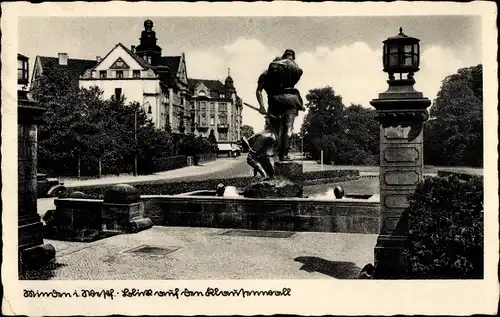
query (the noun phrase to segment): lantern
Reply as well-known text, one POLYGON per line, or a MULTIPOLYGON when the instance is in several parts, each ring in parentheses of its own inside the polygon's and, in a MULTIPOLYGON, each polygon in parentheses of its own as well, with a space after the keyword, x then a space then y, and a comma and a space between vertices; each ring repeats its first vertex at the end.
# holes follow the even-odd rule
POLYGON ((390 80, 395 80, 394 74, 399 74, 399 80, 403 79, 402 76, 403 73, 408 73, 408 79, 413 79, 414 72, 419 71, 420 54, 419 39, 407 36, 403 32, 402 28, 400 28, 400 33, 396 36, 389 38, 384 41, 383 58, 384 72, 388 72, 390 80))

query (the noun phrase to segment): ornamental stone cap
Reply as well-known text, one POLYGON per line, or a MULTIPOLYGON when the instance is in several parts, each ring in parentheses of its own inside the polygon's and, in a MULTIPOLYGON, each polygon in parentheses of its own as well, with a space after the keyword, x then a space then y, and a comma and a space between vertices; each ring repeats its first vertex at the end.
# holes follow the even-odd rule
POLYGON ((118 184, 111 187, 104 195, 104 203, 125 204, 136 203, 140 201, 140 196, 138 190, 134 187, 130 185, 126 184, 118 184))

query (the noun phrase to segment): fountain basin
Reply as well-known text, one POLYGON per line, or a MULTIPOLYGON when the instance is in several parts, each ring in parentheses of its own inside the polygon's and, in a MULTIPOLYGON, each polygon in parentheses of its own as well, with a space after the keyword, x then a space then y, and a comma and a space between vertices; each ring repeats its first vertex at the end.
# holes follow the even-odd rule
POLYGON ((354 233, 377 234, 379 230, 379 201, 371 195, 365 195, 333 200, 328 200, 324 198, 283 198, 263 199, 239 197, 224 197, 216 196, 215 191, 201 190, 173 196, 169 195, 147 195, 141 196, 145 207, 145 216, 151 219, 155 225, 252 229, 257 230, 275 230, 298 231, 354 233))

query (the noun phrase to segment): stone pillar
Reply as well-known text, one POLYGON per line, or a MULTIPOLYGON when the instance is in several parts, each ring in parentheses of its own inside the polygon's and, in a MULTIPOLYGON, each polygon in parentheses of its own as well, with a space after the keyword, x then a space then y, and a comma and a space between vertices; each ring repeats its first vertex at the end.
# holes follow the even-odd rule
POLYGON ((45 109, 36 107, 26 99, 19 98, 18 111, 18 248, 20 256, 19 261, 21 266, 33 267, 40 266, 47 263, 55 257, 55 250, 53 246, 49 244, 44 244, 43 237, 43 225, 37 211, 37 125, 41 121, 40 117, 43 113, 45 109))
POLYGON ((414 192, 418 183, 423 180, 423 124, 428 118, 427 108, 431 103, 429 99, 423 97, 422 93, 413 90, 414 79, 405 79, 403 80, 389 80, 389 90, 379 95, 378 99, 372 100, 371 104, 377 109, 377 116, 380 123, 380 220, 379 235, 375 249, 375 267, 374 278, 383 279, 398 279, 407 277, 408 265, 400 255, 407 245, 409 225, 404 212, 408 205, 408 196, 414 192))

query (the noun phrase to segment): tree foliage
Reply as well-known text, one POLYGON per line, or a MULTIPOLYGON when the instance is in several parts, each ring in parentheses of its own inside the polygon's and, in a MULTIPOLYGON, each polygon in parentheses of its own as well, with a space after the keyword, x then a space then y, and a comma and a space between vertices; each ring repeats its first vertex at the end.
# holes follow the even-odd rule
POLYGON ((410 205, 408 209, 408 218, 411 225, 410 237, 411 243, 405 254, 411 265, 411 271, 412 277, 421 279, 432 278, 461 279, 466 278, 483 278, 483 270, 484 239, 483 230, 484 214, 483 199, 483 181, 481 177, 471 176, 467 180, 461 179, 457 174, 444 177, 437 177, 427 178, 418 185, 415 193, 410 196, 410 205))
POLYGON ((477 66, 459 69, 457 73, 445 78, 430 111, 431 120, 426 123, 424 135, 424 147, 425 163, 430 165, 473 166, 482 166, 483 160, 483 123, 482 64, 477 66))
POLYGON ((248 125, 242 125, 241 128, 241 135, 246 138, 250 138, 255 133, 253 127, 248 125))
POLYGON ((218 145, 214 130, 212 129, 211 129, 209 134, 208 141, 209 141, 211 146, 210 151, 210 152, 215 153, 219 152, 218 151, 218 145))
MULTIPOLYGON (((153 171, 153 159, 175 155, 178 151, 173 135, 168 131, 156 129, 153 122, 149 119, 143 107, 138 102, 126 103, 125 97, 104 100, 102 92, 98 88, 80 89, 65 70, 48 67, 33 84, 31 91, 34 101, 47 109, 44 116, 45 122, 39 129, 38 157, 40 170, 56 175, 76 175, 78 170, 78 162, 80 162, 81 175, 97 175, 100 161, 103 174, 115 174, 133 171, 134 158, 137 154, 139 173, 149 173, 153 171)), ((209 147, 197 142, 196 146, 201 150, 210 152, 210 143, 209 147)))
POLYGON ((304 138, 304 150, 314 159, 320 159, 322 150, 324 163, 347 164, 378 164, 378 138, 379 132, 374 110, 364 108, 358 104, 347 107, 343 104, 341 96, 337 95, 331 87, 317 89, 312 89, 306 97, 306 106, 309 110, 304 120, 302 131, 304 138))

